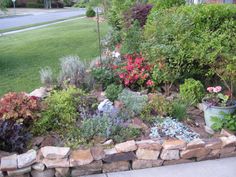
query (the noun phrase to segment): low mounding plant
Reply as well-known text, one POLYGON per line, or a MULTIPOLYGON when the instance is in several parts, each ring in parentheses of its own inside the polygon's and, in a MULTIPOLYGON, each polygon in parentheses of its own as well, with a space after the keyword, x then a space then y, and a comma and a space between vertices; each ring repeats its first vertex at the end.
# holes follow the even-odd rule
POLYGON ((201 101, 205 94, 204 93, 204 87, 200 81, 195 80, 191 78, 192 79, 186 79, 184 83, 185 84, 180 85, 180 95, 181 97, 185 102, 191 104, 189 105, 194 105, 200 102, 202 102, 201 101))
POLYGON ((122 91, 123 89, 121 85, 118 85, 112 84, 110 85, 106 88, 105 93, 106 97, 111 101, 115 101, 118 97, 118 96, 122 91))
POLYGON ((46 68, 42 68, 40 71, 40 75, 41 83, 47 87, 51 86, 53 83, 53 76, 52 69, 49 67, 44 67, 46 68))
POLYGON ((20 93, 10 92, 2 97, 0 100, 0 120, 11 120, 15 122, 24 122, 30 120, 34 120, 38 118, 39 116, 39 112, 41 108, 40 100, 36 97, 32 96, 27 96, 26 93, 20 93))
POLYGON ((0 99, 0 150, 12 151, 22 153, 26 147, 27 143, 31 136, 29 131, 32 126, 32 122, 39 118, 39 112, 41 108, 40 100, 37 98, 28 96, 24 93, 9 93, 5 95, 0 99))
POLYGON ((46 98, 45 102, 44 102, 46 106, 45 110, 42 113, 42 118, 37 121, 34 126, 33 132, 36 134, 42 134, 48 131, 55 131, 59 133, 63 133, 67 132, 70 128, 75 126, 78 114, 77 110, 77 106, 80 102, 80 96, 86 95, 85 94, 82 90, 74 88, 75 87, 70 87, 65 90, 54 91, 50 96, 46 98))
POLYGON ((222 112, 223 118, 216 117, 212 117, 212 120, 213 124, 211 128, 216 131, 220 131, 223 128, 227 129, 231 131, 236 131, 236 113, 232 114, 227 114, 222 112))
POLYGON ((68 56, 61 59, 61 61, 60 66, 61 64, 61 69, 60 74, 58 80, 59 84, 63 86, 67 84, 76 86, 77 87, 83 86, 86 82, 87 76, 85 64, 81 61, 79 57, 75 56, 68 56))
POLYGON ((126 110, 128 110, 130 112, 131 116, 139 115, 143 109, 146 104, 148 100, 148 99, 147 95, 142 95, 136 92, 133 92, 128 89, 125 89, 119 94, 118 99, 120 101, 124 104, 126 110))
POLYGON ((138 55, 127 55, 126 54, 124 63, 119 66, 116 67, 116 71, 119 77, 122 81, 122 82, 125 86, 135 90, 137 90, 143 87, 149 87, 149 88, 154 86, 154 82, 152 81, 150 77, 151 67, 148 63, 142 56, 138 55))
POLYGON ((89 17, 95 17, 96 16, 96 12, 92 9, 94 8, 89 7, 86 12, 86 16, 89 17))

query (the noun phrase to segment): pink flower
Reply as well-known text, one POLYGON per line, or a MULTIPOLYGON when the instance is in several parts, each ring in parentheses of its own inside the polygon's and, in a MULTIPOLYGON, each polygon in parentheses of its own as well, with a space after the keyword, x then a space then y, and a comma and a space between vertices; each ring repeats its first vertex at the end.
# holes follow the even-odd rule
POLYGON ((217 93, 221 92, 222 88, 221 86, 217 86, 213 88, 213 92, 216 93, 217 93))
POLYGON ((148 85, 146 86, 153 86, 154 84, 155 83, 151 80, 148 80, 146 84, 148 85))
POLYGON ((214 87, 208 87, 207 90, 208 92, 212 93, 214 89, 214 87))

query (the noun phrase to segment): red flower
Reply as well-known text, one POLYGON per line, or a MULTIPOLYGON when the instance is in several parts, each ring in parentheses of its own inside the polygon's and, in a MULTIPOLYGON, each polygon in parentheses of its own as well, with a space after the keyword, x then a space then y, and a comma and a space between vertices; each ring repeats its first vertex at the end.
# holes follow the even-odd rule
POLYGON ((148 80, 146 84, 147 84, 147 86, 151 87, 152 85, 153 87, 154 83, 152 80, 148 80))

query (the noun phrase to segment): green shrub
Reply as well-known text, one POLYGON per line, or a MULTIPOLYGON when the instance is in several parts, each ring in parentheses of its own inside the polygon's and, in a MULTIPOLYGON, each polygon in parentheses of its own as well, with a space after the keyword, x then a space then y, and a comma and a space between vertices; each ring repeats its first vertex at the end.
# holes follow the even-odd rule
POLYGON ((169 101, 163 96, 155 95, 149 102, 149 103, 145 105, 141 114, 141 117, 145 122, 152 123, 154 122, 156 116, 166 116, 170 114, 171 112, 172 107, 170 101, 169 101))
POLYGON ((86 12, 86 16, 89 17, 95 17, 96 16, 96 12, 90 7, 89 7, 86 12))
POLYGON ((148 100, 148 99, 147 95, 142 95, 138 93, 130 91, 131 90, 125 89, 119 94, 118 98, 124 105, 127 110, 130 111, 131 115, 136 115, 140 114, 146 104, 148 100))
POLYGON ((231 31, 236 31, 236 9, 235 5, 214 5, 205 4, 203 5, 183 6, 176 8, 176 7, 164 10, 158 11, 153 10, 150 15, 147 23, 145 27, 145 41, 143 44, 143 54, 151 61, 157 63, 161 60, 164 60, 167 68, 180 76, 179 79, 184 79, 192 77, 195 78, 204 78, 208 72, 211 64, 219 58, 224 58, 229 59, 235 56, 236 47, 235 37, 231 31))
POLYGON ((80 129, 81 129, 81 136, 88 142, 92 140, 93 138, 97 137, 101 137, 108 138, 109 136, 110 123, 109 118, 110 117, 97 115, 91 118, 86 119, 82 121, 80 129))
POLYGON ((184 83, 185 84, 180 85, 180 95, 185 102, 191 104, 189 105, 194 105, 200 102, 204 96, 204 87, 201 82, 193 79, 186 79, 184 83))
POLYGON ((124 33, 124 40, 122 44, 121 53, 124 54, 129 54, 140 53, 140 45, 142 41, 142 31, 140 26, 138 22, 139 21, 135 21, 133 25, 125 32, 124 33))
POLYGON ((121 85, 118 85, 112 84, 108 86, 105 91, 105 94, 108 99, 113 102, 116 100, 117 100, 118 96, 122 91, 122 89, 123 89, 121 85))
POLYGON ((33 131, 36 134, 42 134, 47 132, 48 131, 55 131, 61 134, 63 134, 68 131, 70 130, 70 128, 75 126, 77 117, 78 116, 77 109, 77 105, 81 102, 80 97, 86 94, 81 90, 73 87, 69 87, 67 90, 55 91, 53 92, 51 96, 47 97, 45 101, 46 107, 45 109, 42 113, 42 118, 41 118, 35 123, 33 131))
POLYGON ((174 100, 172 104, 171 116, 179 120, 180 121, 186 120, 187 118, 187 112, 188 104, 187 104, 181 100, 179 99, 175 100, 174 100))
POLYGON ((129 140, 133 140, 139 137, 140 137, 141 133, 141 130, 140 129, 128 127, 117 126, 112 128, 112 133, 110 137, 117 143, 125 142, 125 141, 129 140))
POLYGON ((27 8, 44 8, 44 5, 40 3, 34 2, 27 2, 26 5, 27 8))
POLYGON ((213 124, 211 128, 216 131, 220 131, 223 128, 227 129, 231 131, 236 131, 236 113, 232 114, 226 114, 222 112, 223 118, 216 117, 212 117, 213 124))

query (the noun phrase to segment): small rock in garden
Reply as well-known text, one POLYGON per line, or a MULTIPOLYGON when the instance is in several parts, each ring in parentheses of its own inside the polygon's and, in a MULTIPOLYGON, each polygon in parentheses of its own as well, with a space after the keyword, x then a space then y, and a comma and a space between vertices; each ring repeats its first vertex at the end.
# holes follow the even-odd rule
POLYGON ((111 148, 109 149, 104 149, 105 155, 110 155, 118 153, 116 149, 115 148, 111 148))
POLYGON ((95 161, 96 160, 100 160, 104 158, 105 157, 105 153, 103 148, 99 146, 95 146, 97 147, 92 147, 91 149, 91 153, 95 161))
POLYGON ((12 155, 4 157, 1 158, 1 169, 2 171, 11 170, 16 170, 17 168, 17 155, 15 154, 13 155, 12 155))
POLYGON ((163 148, 167 150, 182 149, 186 147, 186 142, 181 140, 165 140, 162 146, 163 146, 163 148))
POLYGON ((176 160, 180 159, 179 152, 179 150, 169 150, 163 149, 161 153, 161 159, 166 160, 176 160))
POLYGON ((95 174, 102 173, 102 168, 103 164, 101 160, 97 161, 95 161, 89 164, 75 167, 76 168, 72 168, 71 175, 71 177, 76 177, 86 175, 90 175, 95 174))
POLYGON ((228 137, 220 137, 221 140, 223 144, 222 145, 223 149, 225 147, 231 147, 236 145, 236 136, 232 135, 228 137))
POLYGON ((195 157, 203 157, 207 156, 210 152, 210 150, 205 148, 195 148, 197 149, 192 149, 181 151, 181 158, 186 159, 192 158, 195 157))
POLYGON ((70 148, 68 147, 58 147, 50 146, 46 146, 42 148, 41 147, 41 151, 44 158, 51 159, 62 159, 68 157, 70 150, 70 148))
POLYGON ((43 159, 42 163, 44 163, 47 168, 56 168, 65 167, 69 167, 70 165, 69 160, 67 158, 61 159, 45 159, 47 158, 43 159))
POLYGON ((17 156, 18 168, 23 168, 31 165, 36 161, 36 157, 37 153, 35 150, 30 150, 25 153, 17 156))
POLYGON ((187 149, 191 149, 204 147, 205 146, 205 142, 203 140, 199 139, 196 139, 192 141, 187 144, 187 149))
POLYGON ((64 177, 69 176, 69 172, 70 172, 69 168, 55 168, 56 173, 55 171, 55 177, 64 177))
POLYGON ((108 140, 101 145, 107 146, 115 144, 114 143, 112 139, 108 140))
POLYGON ((28 95, 30 96, 34 96, 39 98, 43 98, 47 96, 47 89, 43 87, 40 87, 40 88, 33 91, 28 95))
POLYGON ((94 160, 92 155, 90 149, 86 149, 88 150, 78 150, 72 151, 71 155, 70 156, 70 166, 72 167, 76 166, 85 165, 90 163, 94 160))
POLYGON ((111 113, 114 108, 113 104, 110 100, 106 99, 105 100, 101 102, 98 106, 98 110, 101 112, 106 113, 111 113))
POLYGON ((141 141, 137 141, 136 143, 138 147, 138 148, 142 149, 146 149, 160 151, 162 148, 162 146, 160 142, 159 141, 147 140, 143 140, 141 141))
POLYGON ((210 134, 213 135, 215 133, 214 130, 213 130, 209 127, 208 126, 204 126, 205 131, 210 134))
POLYGON ((9 171, 7 171, 8 176, 11 177, 9 176, 14 177, 20 175, 22 175, 30 172, 31 171, 31 167, 27 167, 25 168, 20 169, 9 171))
POLYGON ((140 148, 136 151, 136 155, 138 159, 145 160, 157 160, 159 156, 160 152, 160 151, 151 150, 147 149, 140 149, 140 148))
POLYGON ((120 101, 116 101, 118 100, 114 101, 114 107, 118 109, 119 110, 125 105, 120 101))
POLYGON ((54 177, 55 173, 55 169, 46 169, 45 171, 41 171, 33 170, 31 172, 31 176, 34 177, 54 177))
POLYGON ((122 171, 126 171, 130 169, 130 163, 127 161, 121 161, 117 162, 107 163, 103 164, 103 173, 116 172, 122 171))
POLYGON ((132 141, 127 141, 123 143, 117 144, 115 146, 116 151, 117 149, 117 152, 126 152, 135 151, 137 148, 137 146, 134 140, 130 140, 132 141))
POLYGON ((36 170, 40 171, 44 171, 45 167, 46 166, 42 163, 38 162, 39 163, 36 163, 33 165, 32 166, 33 169, 36 170))

